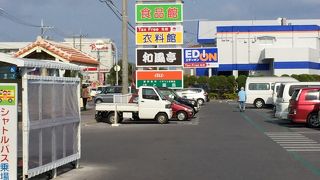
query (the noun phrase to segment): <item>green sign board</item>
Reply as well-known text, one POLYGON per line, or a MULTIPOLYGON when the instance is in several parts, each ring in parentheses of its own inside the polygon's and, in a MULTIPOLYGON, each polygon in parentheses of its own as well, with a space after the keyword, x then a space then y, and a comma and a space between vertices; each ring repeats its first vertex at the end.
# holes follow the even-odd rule
POLYGON ((183 20, 183 5, 181 4, 136 4, 135 15, 136 13, 136 23, 149 23, 168 22, 182 22, 183 20))
POLYGON ((16 103, 16 90, 15 86, 4 85, 0 85, 0 105, 14 106, 16 103))
POLYGON ((182 80, 137 80, 137 87, 144 86, 152 86, 161 87, 176 88, 180 88, 184 87, 182 85, 182 80))

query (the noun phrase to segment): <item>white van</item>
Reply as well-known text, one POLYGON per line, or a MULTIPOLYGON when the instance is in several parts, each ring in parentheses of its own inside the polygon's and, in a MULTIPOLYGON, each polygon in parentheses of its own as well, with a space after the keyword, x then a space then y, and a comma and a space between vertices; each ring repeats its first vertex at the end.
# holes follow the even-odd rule
POLYGON ((280 86, 277 97, 276 104, 275 103, 276 108, 275 117, 279 118, 280 119, 287 119, 289 102, 293 93, 295 89, 299 89, 307 87, 320 87, 320 82, 293 82, 289 83, 282 83, 280 86))
POLYGON ((274 106, 276 103, 276 102, 279 90, 282 83, 295 82, 299 82, 298 80, 294 79, 293 79, 289 81, 280 82, 276 82, 274 85, 272 97, 274 106))
POLYGON ((273 93, 274 85, 277 82, 293 82, 297 81, 297 80, 291 77, 248 77, 246 81, 246 86, 245 88, 247 96, 247 100, 246 103, 251 104, 252 104, 257 108, 261 108, 265 105, 269 104, 273 104, 273 100, 272 97, 273 93))

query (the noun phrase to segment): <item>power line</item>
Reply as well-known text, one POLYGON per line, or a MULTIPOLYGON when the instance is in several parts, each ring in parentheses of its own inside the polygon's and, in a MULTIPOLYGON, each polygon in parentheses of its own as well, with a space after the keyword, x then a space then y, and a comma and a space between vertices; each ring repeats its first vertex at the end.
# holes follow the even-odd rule
POLYGON ((0 10, 0 16, 1 16, 15 23, 31 27, 40 28, 41 28, 41 26, 29 23, 22 20, 11 15, 3 9, 1 7, 0 10))
MULTIPOLYGON (((122 20, 122 16, 123 16, 121 12, 119 10, 115 5, 112 0, 98 0, 101 2, 106 4, 121 22, 122 20)), ((135 27, 128 21, 127 23, 129 28, 127 29, 134 34, 135 32, 135 27)))
POLYGON ((41 25, 38 25, 27 22, 16 17, 12 15, 11 15, 7 12, 4 9, 0 8, 0 16, 1 16, 15 23, 26 26, 36 28, 41 28, 41 36, 43 37, 46 30, 52 30, 50 31, 62 37, 73 37, 73 35, 72 34, 63 32, 63 31, 56 27, 52 26, 47 26, 43 25, 43 22, 41 22, 41 25))
MULTIPOLYGON (((110 3, 114 8, 117 12, 117 13, 121 15, 122 18, 122 12, 119 11, 119 10, 115 5, 112 0, 108 0, 110 3)), ((134 31, 135 29, 135 28, 129 21, 128 24, 134 31)))

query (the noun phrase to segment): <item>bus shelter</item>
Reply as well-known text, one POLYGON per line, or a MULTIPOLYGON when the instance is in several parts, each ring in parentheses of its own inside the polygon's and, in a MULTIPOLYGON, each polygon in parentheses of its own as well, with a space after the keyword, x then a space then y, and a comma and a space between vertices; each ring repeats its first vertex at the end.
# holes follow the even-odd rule
POLYGON ((9 179, 27 179, 43 173, 49 172, 53 173, 53 177, 56 176, 56 169, 61 166, 70 163, 77 167, 80 156, 80 123, 81 119, 79 102, 80 96, 80 79, 78 75, 81 69, 78 65, 50 60, 29 59, 15 58, 9 55, 0 53, 0 110, 2 137, 6 134, 6 138, 1 145, 0 149, 4 150, 1 154, 0 172, 6 172, 9 179), (5 128, 12 125, 11 133, 5 128), (10 117, 9 109, 13 113, 10 117), (6 155, 8 161, 4 158, 6 155), (5 142, 9 144, 5 146, 5 142))

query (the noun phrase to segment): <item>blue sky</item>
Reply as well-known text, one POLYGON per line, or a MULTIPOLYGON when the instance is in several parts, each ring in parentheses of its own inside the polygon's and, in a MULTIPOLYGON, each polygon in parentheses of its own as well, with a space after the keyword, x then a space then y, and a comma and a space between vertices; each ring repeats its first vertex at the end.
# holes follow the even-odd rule
MULTIPOLYGON (((98 0, 4 0, 0 0, 0 7, 11 15, 28 23, 40 25, 41 19, 47 25, 56 27, 60 33, 50 31, 46 34, 57 41, 63 39, 62 35, 85 34, 92 38, 97 38, 101 37, 113 39, 121 50, 121 23, 106 5, 98 0)), ((289 19, 297 19, 306 18, 311 19, 315 18, 319 19, 320 0, 231 0, 185 0, 184 7, 184 29, 189 32, 185 37, 185 41, 196 42, 197 24, 197 19, 220 20, 236 20, 259 19, 276 19, 279 17, 285 17, 289 19)), ((19 24, 0 16, 0 41, 34 41, 40 33, 40 29, 19 24)), ((129 18, 130 22, 134 25, 134 14, 135 0, 128 0, 129 18)), ((129 32, 130 39, 129 48, 129 53, 130 59, 134 57, 135 42, 133 34, 129 32)), ((122 0, 113 0, 117 7, 121 10, 121 4, 122 0)))

